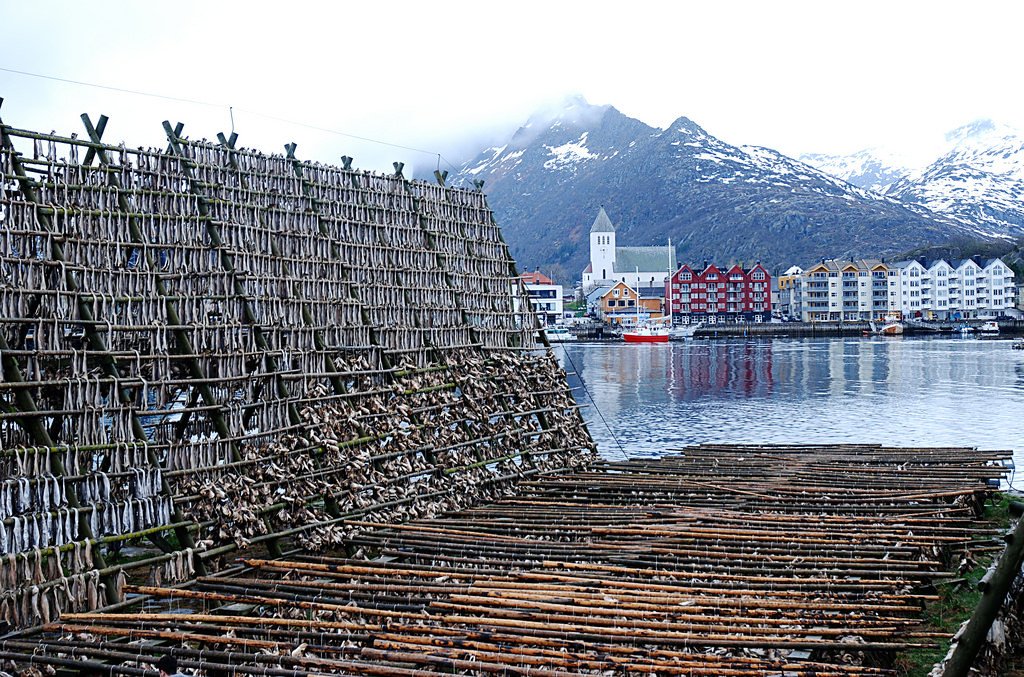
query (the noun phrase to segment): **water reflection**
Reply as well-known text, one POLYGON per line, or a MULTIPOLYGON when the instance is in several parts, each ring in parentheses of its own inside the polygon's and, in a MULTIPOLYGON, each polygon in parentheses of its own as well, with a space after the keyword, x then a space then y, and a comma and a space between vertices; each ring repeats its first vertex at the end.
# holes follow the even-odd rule
MULTIPOLYGON (((871 442, 900 445, 957 446, 1015 450, 1016 463, 1024 470, 1024 434, 1020 425, 1024 414, 1024 351, 1011 350, 1008 340, 837 338, 692 341, 662 345, 610 344, 579 344, 556 348, 569 371, 576 371, 593 400, 586 417, 602 453, 610 457, 620 455, 617 442, 631 456, 657 455, 686 444, 705 442, 734 443, 871 442)), ((579 400, 591 404, 581 389, 579 400)))

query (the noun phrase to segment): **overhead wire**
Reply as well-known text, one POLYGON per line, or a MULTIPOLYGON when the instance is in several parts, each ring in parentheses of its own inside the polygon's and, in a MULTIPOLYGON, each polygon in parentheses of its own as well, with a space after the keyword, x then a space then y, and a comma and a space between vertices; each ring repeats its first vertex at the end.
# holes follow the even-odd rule
MULTIPOLYGON (((234 106, 224 103, 219 103, 183 97, 179 97, 132 89, 37 73, 0 66, 0 71, 23 76, 100 89, 138 96, 154 98, 214 108, 226 109, 229 114, 232 132, 235 132, 234 106)), ((435 156, 438 160, 438 169, 442 160, 456 172, 459 168, 439 152, 391 142, 329 128, 243 108, 236 108, 239 112, 299 127, 374 144, 435 156)))
POLYGON ((59 82, 101 89, 123 93, 186 103, 216 108, 227 108, 227 105, 193 99, 146 92, 132 89, 100 84, 24 71, 0 66, 0 71, 59 82))
POLYGON ((440 153, 435 151, 384 141, 315 125, 308 123, 300 122, 248 109, 239 108, 238 111, 267 119, 344 137, 410 151, 435 156, 457 170, 458 168, 440 153))
POLYGON ((565 345, 561 344, 563 354, 580 381, 581 386, 588 397, 597 415, 606 429, 609 435, 617 447, 624 460, 628 460, 630 457, 614 433, 610 425, 606 419, 592 394, 587 386, 582 374, 578 369, 575 364, 565 345))

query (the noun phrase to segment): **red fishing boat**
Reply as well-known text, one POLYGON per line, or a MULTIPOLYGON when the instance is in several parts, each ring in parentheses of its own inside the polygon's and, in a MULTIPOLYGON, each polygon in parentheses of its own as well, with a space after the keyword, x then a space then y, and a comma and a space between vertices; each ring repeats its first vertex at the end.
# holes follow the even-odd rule
POLYGON ((637 343, 660 343, 669 341, 669 326, 663 322, 649 321, 640 324, 629 330, 623 332, 623 338, 626 342, 637 343))

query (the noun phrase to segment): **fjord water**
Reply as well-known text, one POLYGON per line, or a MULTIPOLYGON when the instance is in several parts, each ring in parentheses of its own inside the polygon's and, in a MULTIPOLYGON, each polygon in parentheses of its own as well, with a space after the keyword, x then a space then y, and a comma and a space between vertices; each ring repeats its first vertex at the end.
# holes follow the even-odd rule
POLYGON ((1008 339, 886 338, 865 337, 696 340, 666 344, 561 344, 554 349, 569 373, 575 393, 603 457, 654 456, 693 443, 877 443, 906 446, 958 446, 1013 450, 1020 475, 1013 484, 1024 487, 1024 351, 1012 350, 1008 339))

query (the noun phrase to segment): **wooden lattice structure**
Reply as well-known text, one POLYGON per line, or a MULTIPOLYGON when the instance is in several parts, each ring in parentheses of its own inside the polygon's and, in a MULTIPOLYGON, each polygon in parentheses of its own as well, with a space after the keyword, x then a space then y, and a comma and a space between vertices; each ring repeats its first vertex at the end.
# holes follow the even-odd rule
POLYGON ((954 567, 997 547, 997 526, 976 519, 991 482, 1006 476, 1005 453, 960 449, 905 449, 841 445, 829 447, 696 446, 658 459, 592 463, 589 467, 520 483, 516 495, 426 519, 366 527, 352 539, 373 559, 321 555, 245 560, 246 570, 199 577, 187 590, 161 586, 128 586, 147 601, 129 610, 73 614, 22 637, 0 638, 0 659, 43 668, 75 668, 91 674, 142 675, 161 656, 172 653, 188 673, 293 676, 336 674, 418 677, 436 673, 564 676, 622 674, 801 677, 893 676, 898 653, 925 650, 950 636, 921 625, 922 607, 938 600, 938 588, 956 585, 954 567))
POLYGON ((82 138, 0 127, 0 672, 152 675, 155 660, 170 653, 190 672, 288 677, 338 673, 414 677, 435 673, 733 675, 890 675, 893 656, 949 638, 921 628, 922 609, 953 576, 949 567, 998 548, 995 525, 978 521, 980 506, 1005 474, 1007 453, 957 449, 890 449, 872 445, 693 447, 657 460, 599 461, 562 371, 550 353, 536 348, 528 301, 515 291, 516 271, 482 193, 404 179, 400 166, 389 176, 299 161, 291 144, 281 156, 236 148, 236 137, 191 142, 167 122, 165 150, 132 149, 102 143, 106 120, 85 117, 82 138))
POLYGON ((345 545, 358 530, 351 522, 385 523, 430 515, 506 494, 520 480, 587 462, 594 450, 561 370, 551 355, 534 349, 534 319, 511 292, 516 270, 482 192, 406 180, 397 164, 394 176, 354 170, 348 157, 340 167, 300 161, 292 144, 282 156, 237 148, 235 134, 214 143, 183 138, 183 127, 164 123, 169 145, 165 150, 133 149, 101 141, 108 119, 83 116, 84 135, 56 136, 0 125, 0 549, 0 622, 25 627, 121 600, 124 573, 138 568, 168 585, 212 573, 220 556, 248 546, 275 556, 295 547, 310 551, 345 545), (120 547, 145 541, 149 550, 129 562, 120 547))

